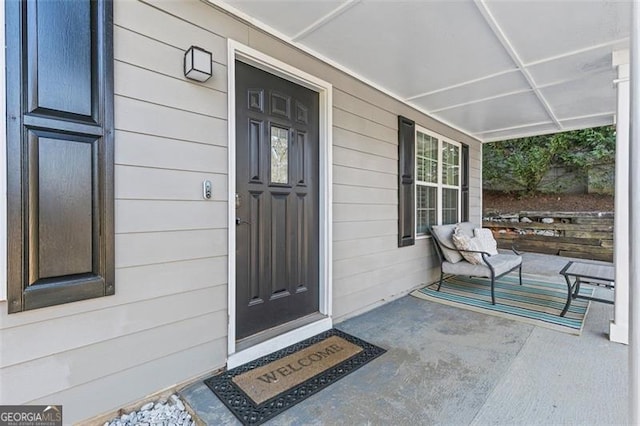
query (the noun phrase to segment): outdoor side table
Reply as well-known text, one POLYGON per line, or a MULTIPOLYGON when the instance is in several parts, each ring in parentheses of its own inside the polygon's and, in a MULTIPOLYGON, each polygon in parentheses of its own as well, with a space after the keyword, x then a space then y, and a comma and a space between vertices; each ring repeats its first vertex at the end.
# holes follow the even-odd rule
POLYGON ((564 316, 570 307, 571 300, 577 298, 612 304, 615 303, 611 300, 590 296, 580 295, 579 293, 581 284, 586 284, 608 288, 610 289, 614 287, 615 274, 615 270, 613 266, 609 265, 596 264, 581 262, 569 261, 559 273, 564 276, 568 289, 567 301, 563 310, 559 316, 564 316))

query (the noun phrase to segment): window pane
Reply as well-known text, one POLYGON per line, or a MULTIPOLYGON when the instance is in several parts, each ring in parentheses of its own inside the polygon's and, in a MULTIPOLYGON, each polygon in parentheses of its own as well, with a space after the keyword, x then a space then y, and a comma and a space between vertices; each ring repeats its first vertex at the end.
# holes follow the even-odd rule
POLYGON ((458 222, 458 198, 459 189, 450 189, 444 188, 442 192, 443 202, 443 224, 450 224, 458 222))
POLYGON ((458 186, 460 179, 459 173, 460 163, 460 150, 458 146, 443 141, 442 148, 442 159, 443 163, 442 174, 442 184, 447 185, 458 186))
POLYGON ((288 183, 288 150, 289 134, 288 130, 272 126, 271 129, 271 182, 284 184, 288 183))
POLYGON ((437 183, 437 165, 438 143, 437 139, 423 133, 417 132, 416 144, 417 142, 416 150, 417 180, 421 182, 433 183, 437 183))
POLYGON ((417 185, 417 200, 416 204, 417 212, 416 211, 417 234, 425 234, 431 225, 435 225, 437 220, 437 188, 428 186, 417 185))

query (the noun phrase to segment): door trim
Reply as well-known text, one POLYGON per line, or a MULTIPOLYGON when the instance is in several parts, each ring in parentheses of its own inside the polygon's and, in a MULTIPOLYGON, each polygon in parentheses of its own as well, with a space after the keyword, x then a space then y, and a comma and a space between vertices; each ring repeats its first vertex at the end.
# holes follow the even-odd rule
POLYGON ((227 71, 228 85, 228 275, 228 352, 227 367, 232 368, 317 334, 332 327, 332 141, 332 85, 329 83, 234 40, 228 39, 227 71), (236 258, 235 206, 236 180, 236 172, 235 63, 236 59, 317 92, 319 97, 319 222, 319 310, 326 318, 276 337, 236 353, 236 276, 235 272, 236 258))
MULTIPOLYGON (((6 80, 5 68, 6 70, 6 61, 5 56, 7 49, 0 53, 0 99, 4 99, 0 103, 0 144, 0 198, 5 201, 4 207, 0 209, 0 301, 7 301, 7 266, 6 262, 7 256, 7 220, 6 215, 7 177, 6 139, 7 141, 6 124, 6 86, 9 84, 18 84, 14 81, 10 83, 6 80)), ((4 2, 0 8, 0 46, 6 46, 5 39, 6 26, 5 19, 5 7, 4 2)))

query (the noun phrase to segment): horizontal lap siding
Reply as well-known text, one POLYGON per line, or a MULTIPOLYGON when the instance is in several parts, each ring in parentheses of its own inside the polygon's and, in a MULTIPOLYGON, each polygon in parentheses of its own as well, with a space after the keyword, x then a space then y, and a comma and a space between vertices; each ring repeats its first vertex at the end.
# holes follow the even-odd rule
POLYGON ((397 248, 397 115, 405 115, 425 127, 471 146, 471 214, 474 221, 480 222, 480 148, 476 141, 425 116, 361 82, 199 1, 127 0, 114 2, 115 96, 116 295, 7 316, 4 304, 0 317, 0 341, 2 345, 0 396, 2 403, 60 403, 65 405, 65 421, 74 422, 114 409, 159 390, 224 366, 227 352, 227 64, 227 36, 333 84, 333 312, 337 321, 364 311, 435 278, 437 271, 430 239, 419 239, 412 247, 397 248), (193 44, 214 52, 213 78, 204 83, 184 80, 182 66, 184 51, 193 44), (203 179, 213 183, 213 200, 205 202, 200 194, 203 179))
MULTIPOLYGON (((70 387, 60 392, 32 401, 33 404, 47 404, 49 400, 62 401, 74 401, 74 405, 90 415, 100 412, 105 409, 105 398, 113 398, 112 394, 116 394, 118 400, 129 401, 134 401, 148 395, 149 389, 156 391, 164 389, 168 383, 179 383, 194 377, 193 371, 204 372, 209 370, 212 358, 217 359, 224 358, 226 353, 226 336, 194 347, 182 349, 165 356, 133 366, 128 370, 103 376, 81 386, 70 387), (101 390, 108 390, 108 394, 91 392, 96 389, 101 390)), ((65 408, 64 414, 65 420, 71 417, 69 403, 65 408)))
POLYGON ((470 179, 470 192, 469 203, 470 221, 480 225, 482 222, 482 149, 481 144, 477 143, 470 146, 470 163, 469 167, 470 179))
POLYGON ((417 242, 415 246, 399 249, 397 245, 397 165, 398 157, 397 134, 397 114, 381 108, 369 101, 359 98, 337 87, 334 91, 334 163, 333 216, 335 229, 333 251, 333 281, 334 311, 336 319, 346 318, 376 305, 381 301, 400 294, 427 282, 428 270, 433 265, 428 259, 428 248, 425 240, 417 242))
MULTIPOLYGON (((115 165, 115 211, 116 295, 8 316, 2 311, 0 337, 2 344, 0 395, 2 403, 58 403, 65 405, 65 422, 75 422, 124 405, 157 391, 225 366, 227 347, 227 112, 226 39, 163 8, 170 2, 147 3, 132 1, 116 1, 114 5, 115 165), (194 43, 214 52, 214 77, 204 84, 184 80, 182 65, 183 52, 194 43), (210 180, 213 185, 213 201, 202 200, 202 180, 210 180)), ((221 19, 229 26, 231 21, 203 3, 195 2, 186 9, 199 12, 207 21, 221 19)), ((235 32, 247 34, 246 26, 235 22, 235 32)))

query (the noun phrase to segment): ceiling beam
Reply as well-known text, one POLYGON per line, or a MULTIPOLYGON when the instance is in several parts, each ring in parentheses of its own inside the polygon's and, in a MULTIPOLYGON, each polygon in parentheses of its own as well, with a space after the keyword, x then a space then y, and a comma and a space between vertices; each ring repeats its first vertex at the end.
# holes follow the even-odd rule
POLYGON ((359 3, 362 1, 360 0, 349 0, 342 4, 327 14, 315 21, 307 27, 302 30, 291 38, 291 41, 297 42, 315 31, 328 23, 359 3))
POLYGON ((558 128, 558 130, 563 130, 563 126, 552 110, 549 103, 538 88, 533 78, 522 61, 513 45, 506 35, 486 4, 484 0, 473 0, 491 30, 497 38, 507 53, 509 55, 525 78, 544 109, 558 128))
POLYGON ((478 78, 466 81, 449 86, 426 92, 411 96, 406 98, 407 101, 411 101, 417 99, 435 94, 446 91, 461 87, 490 79, 519 71, 518 69, 512 69, 495 73, 478 78))
POLYGON ((621 45, 628 45, 629 41, 628 37, 623 38, 607 42, 589 46, 584 48, 578 49, 560 54, 548 57, 525 64, 525 67, 528 67, 562 59, 577 55, 591 51, 596 50, 603 48, 613 47, 621 45))

